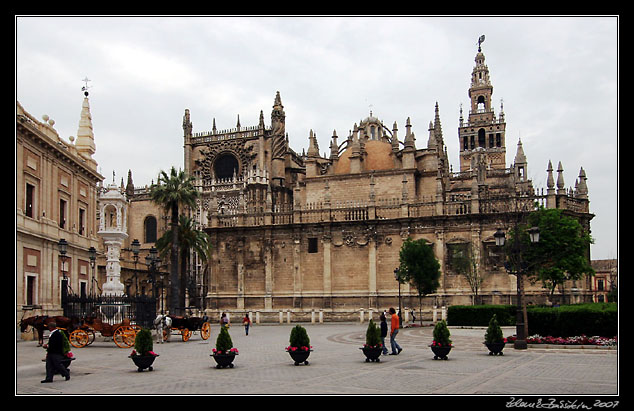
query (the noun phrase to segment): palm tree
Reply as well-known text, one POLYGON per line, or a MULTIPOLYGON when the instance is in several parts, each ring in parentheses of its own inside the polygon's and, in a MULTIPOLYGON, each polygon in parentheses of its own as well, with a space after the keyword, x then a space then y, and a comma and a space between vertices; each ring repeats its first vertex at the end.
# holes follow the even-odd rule
MULTIPOLYGON (((178 246, 180 250, 180 265, 181 269, 179 302, 181 307, 185 305, 186 275, 186 268, 189 262, 190 251, 194 251, 199 257, 204 264, 209 260, 211 253, 211 247, 209 235, 203 231, 199 230, 195 227, 195 222, 192 218, 182 215, 179 216, 178 239, 178 246)), ((173 236, 171 229, 164 233, 162 237, 157 240, 156 246, 162 256, 166 255, 171 248, 173 236)))
POLYGON ((158 177, 157 183, 152 185, 150 189, 150 196, 153 202, 163 207, 165 211, 171 213, 171 224, 172 236, 170 262, 170 293, 169 310, 171 315, 179 314, 178 300, 179 292, 178 257, 179 252, 178 231, 178 226, 179 206, 182 205, 192 208, 195 206, 195 202, 199 194, 193 183, 194 179, 183 172, 172 167, 169 176, 165 171, 161 170, 158 177))

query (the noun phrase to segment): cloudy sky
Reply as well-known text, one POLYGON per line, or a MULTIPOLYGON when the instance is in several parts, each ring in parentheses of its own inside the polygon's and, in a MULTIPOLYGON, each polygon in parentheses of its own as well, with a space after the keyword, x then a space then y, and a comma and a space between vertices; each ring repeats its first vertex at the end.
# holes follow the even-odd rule
POLYGON ((593 259, 618 258, 618 18, 612 16, 450 17, 403 16, 281 17, 135 17, 77 17, 15 16, 15 97, 36 119, 45 114, 56 121, 55 128, 64 139, 76 136, 81 108, 83 79, 88 78, 98 169, 109 183, 114 171, 117 184, 131 169, 135 186, 150 184, 161 169, 183 168, 182 117, 186 108, 190 110, 194 132, 210 131, 214 117, 218 129, 234 128, 239 115, 241 126, 257 125, 261 109, 268 125, 276 91, 281 93, 291 148, 298 152, 307 149, 310 130, 315 132, 322 152, 327 152, 333 129, 341 138, 371 111, 390 128, 395 121, 401 131, 410 116, 418 148, 426 147, 428 123, 434 118, 434 106, 438 102, 445 141, 453 170, 459 171, 458 118, 461 103, 468 113, 468 91, 479 35, 487 37, 482 45, 494 89, 493 98, 496 114, 503 99, 507 125, 507 166, 512 163, 520 137, 528 160, 528 174, 536 187, 545 189, 548 161, 563 165, 566 186, 573 188, 581 167, 586 171, 592 213, 593 259))

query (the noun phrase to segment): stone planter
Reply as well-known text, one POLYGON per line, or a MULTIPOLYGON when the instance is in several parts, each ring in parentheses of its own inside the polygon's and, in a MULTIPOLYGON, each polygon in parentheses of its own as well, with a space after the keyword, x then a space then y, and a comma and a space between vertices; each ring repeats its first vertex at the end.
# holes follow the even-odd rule
POLYGON ((484 343, 489 350, 489 355, 503 355, 502 351, 505 345, 505 343, 504 342, 494 343, 486 343, 487 342, 484 343))
POLYGON ((380 362, 380 357, 382 353, 383 347, 363 347, 359 348, 361 349, 366 357, 366 362, 380 362))
POLYGON ((447 357, 453 346, 436 346, 430 345, 430 347, 434 354, 434 360, 440 359, 445 360, 449 359, 447 357))
POLYGON ((137 355, 133 356, 129 356, 137 367, 137 371, 140 372, 146 369, 152 372, 153 368, 152 365, 155 359, 159 355, 137 355))
POLYGON ((310 364, 307 360, 312 350, 299 350, 299 349, 294 351, 290 350, 288 352, 292 359, 293 359, 294 363, 296 366, 302 363, 306 365, 310 364))
POLYGON ((234 359, 237 354, 233 353, 227 354, 219 354, 215 353, 217 354, 211 354, 210 356, 214 358, 215 362, 217 363, 216 368, 225 368, 227 367, 232 368, 234 367, 233 363, 234 359))

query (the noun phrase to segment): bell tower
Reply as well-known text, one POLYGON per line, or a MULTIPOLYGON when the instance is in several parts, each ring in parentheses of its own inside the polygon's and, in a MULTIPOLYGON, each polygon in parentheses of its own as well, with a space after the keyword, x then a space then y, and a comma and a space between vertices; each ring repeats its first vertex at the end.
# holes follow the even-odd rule
POLYGON ((485 63, 485 57, 481 49, 481 45, 484 40, 484 35, 478 39, 478 51, 475 58, 475 65, 472 71, 470 87, 468 93, 471 102, 467 122, 464 121, 461 107, 460 112, 459 127, 458 131, 460 147, 460 172, 472 170, 472 159, 477 152, 480 161, 483 154, 487 168, 505 169, 505 123, 503 105, 500 109, 500 114, 496 117, 492 104, 493 87, 491 81, 488 67, 485 63))

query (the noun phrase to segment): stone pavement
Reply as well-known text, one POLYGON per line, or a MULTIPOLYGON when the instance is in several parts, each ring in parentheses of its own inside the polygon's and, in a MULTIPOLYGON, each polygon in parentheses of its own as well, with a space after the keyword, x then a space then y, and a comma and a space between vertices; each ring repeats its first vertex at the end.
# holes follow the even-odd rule
MULTIPOLYGON (((217 369, 210 355, 218 333, 218 325, 212 326, 212 337, 204 341, 197 331, 188 342, 183 342, 180 335, 172 335, 170 343, 154 344, 154 351, 160 355, 155 362, 153 371, 138 372, 128 355, 133 350, 118 348, 112 341, 98 335, 93 345, 72 350, 77 359, 71 365, 71 381, 65 381, 57 375, 53 383, 41 384, 45 372, 43 359, 46 352, 33 341, 16 340, 15 395, 242 395, 246 394, 269 395, 489 395, 513 396, 522 395, 581 395, 608 396, 619 395, 618 350, 534 348, 519 351, 507 345, 502 356, 490 356, 482 342, 486 328, 449 328, 454 346, 447 360, 434 360, 429 345, 432 340, 432 327, 402 328, 397 339, 404 351, 398 356, 382 356, 380 363, 367 363, 360 349, 365 339, 366 323, 332 323, 320 324, 302 323, 308 332, 314 350, 309 357, 309 365, 295 365, 285 351, 291 329, 295 324, 265 324, 252 326, 247 337, 241 324, 232 326, 230 332, 234 345, 239 351, 234 368, 217 369)), ((515 329, 503 327, 504 336, 512 335, 515 329)))

